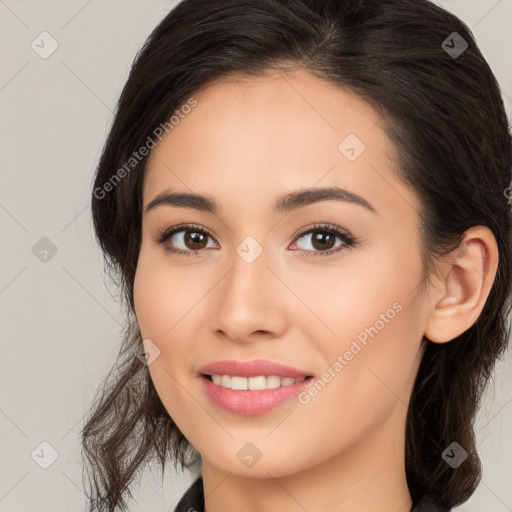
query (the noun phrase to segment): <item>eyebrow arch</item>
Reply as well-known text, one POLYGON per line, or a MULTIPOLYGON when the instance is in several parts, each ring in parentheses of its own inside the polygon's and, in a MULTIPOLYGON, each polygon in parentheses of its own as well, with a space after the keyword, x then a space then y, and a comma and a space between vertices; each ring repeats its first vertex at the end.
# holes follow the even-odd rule
MULTIPOLYGON (((346 202, 362 206, 370 211, 377 213, 376 209, 364 198, 354 193, 339 187, 326 187, 322 188, 312 188, 295 191, 279 197, 273 207, 273 211, 274 215, 286 212, 322 201, 331 200, 346 202)), ((144 210, 146 213, 154 208, 165 205, 169 206, 190 208, 215 214, 220 213, 220 207, 214 199, 203 195, 185 192, 172 192, 166 190, 158 195, 148 204, 144 210)))

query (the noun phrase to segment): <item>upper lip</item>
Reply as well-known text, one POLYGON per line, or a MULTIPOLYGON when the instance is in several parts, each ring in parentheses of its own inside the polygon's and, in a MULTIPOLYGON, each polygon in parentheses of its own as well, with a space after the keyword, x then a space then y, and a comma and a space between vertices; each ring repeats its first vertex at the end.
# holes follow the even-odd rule
POLYGON ((312 376, 311 373, 279 363, 267 360, 253 360, 249 361, 223 360, 210 363, 204 366, 199 369, 199 374, 210 375, 224 375, 248 377, 276 375, 282 377, 298 378, 312 376))

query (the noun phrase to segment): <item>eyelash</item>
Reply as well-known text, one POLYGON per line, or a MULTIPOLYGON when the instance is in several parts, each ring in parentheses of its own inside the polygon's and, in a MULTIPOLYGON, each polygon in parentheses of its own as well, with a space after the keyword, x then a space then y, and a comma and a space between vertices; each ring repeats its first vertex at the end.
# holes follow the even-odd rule
MULTIPOLYGON (((316 224, 312 227, 306 228, 295 235, 295 239, 299 239, 305 235, 317 231, 321 231, 336 235, 342 240, 343 244, 335 249, 331 249, 327 251, 313 251, 301 249, 297 251, 301 254, 309 257, 313 252, 313 256, 328 256, 341 251, 344 247, 349 248, 355 247, 358 243, 358 239, 348 232, 330 224, 316 224)), ((181 224, 160 232, 154 240, 157 244, 163 244, 174 234, 183 231, 191 231, 205 235, 214 238, 209 231, 197 225, 191 224, 181 224)), ((184 250, 165 247, 166 252, 178 255, 190 256, 194 254, 198 257, 201 250, 184 250)))

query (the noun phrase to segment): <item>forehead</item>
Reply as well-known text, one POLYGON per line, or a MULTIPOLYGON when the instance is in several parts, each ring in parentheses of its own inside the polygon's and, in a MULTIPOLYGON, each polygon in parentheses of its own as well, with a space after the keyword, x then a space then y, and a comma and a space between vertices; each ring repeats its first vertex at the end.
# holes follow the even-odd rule
POLYGON ((260 77, 227 77, 196 90, 192 95, 197 104, 180 117, 180 121, 162 139, 152 151, 146 165, 143 191, 145 205, 165 188, 174 188, 210 194, 232 203, 235 195, 243 204, 244 199, 264 198, 272 194, 278 195, 298 188, 335 185, 361 191, 377 200, 386 186, 403 187, 402 194, 409 194, 393 174, 394 148, 382 129, 380 115, 353 92, 300 70, 287 73, 276 71, 260 77))
MULTIPOLYGON (((223 77, 196 90, 193 95, 199 105, 172 129, 175 134, 183 130, 184 125, 193 124, 188 119, 194 120, 196 124, 210 125, 217 124, 217 130, 209 133, 209 138, 215 138, 219 135, 229 134, 232 138, 241 141, 250 137, 257 140, 288 142, 287 146, 294 147, 296 151, 317 148, 317 144, 323 138, 328 146, 345 135, 351 130, 372 145, 381 141, 383 134, 380 130, 372 131, 381 120, 380 115, 372 109, 368 103, 352 91, 326 80, 316 77, 304 70, 295 70, 286 73, 274 70, 263 76, 253 77, 232 75, 223 77), (300 148, 299 142, 307 136, 312 144, 300 148), (237 133, 237 128, 243 125, 245 129, 241 133, 237 133), (301 138, 297 139, 290 139, 291 134, 301 138)), ((208 140, 203 140, 200 144, 205 144, 208 140)), ((194 125, 194 130, 201 128, 194 125)), ((267 145, 267 150, 273 145, 267 145)))

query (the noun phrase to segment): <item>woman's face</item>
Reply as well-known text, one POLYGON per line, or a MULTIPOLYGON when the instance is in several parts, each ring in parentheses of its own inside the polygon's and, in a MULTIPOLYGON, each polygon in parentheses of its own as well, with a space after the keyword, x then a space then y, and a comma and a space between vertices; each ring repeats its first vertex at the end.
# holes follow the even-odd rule
POLYGON ((302 71, 290 73, 220 82, 202 89, 193 95, 197 102, 161 140, 148 158, 143 187, 142 242, 135 280, 135 309, 149 359, 149 373, 168 413, 207 464, 246 477, 285 476, 329 462, 393 453, 403 461, 403 433, 408 401, 421 357, 421 342, 427 320, 415 195, 395 176, 392 146, 382 130, 379 116, 355 95, 302 71), (298 375, 314 377, 288 387, 271 387, 286 383, 266 376, 284 377, 287 371, 264 366, 244 375, 244 368, 217 368, 208 373, 240 376, 215 384, 202 375, 204 365, 225 360, 243 362, 265 360, 295 368, 298 375), (203 208, 205 201, 189 200, 188 205, 169 198, 145 209, 160 194, 192 194, 206 197, 217 210, 203 208), (194 227, 180 228, 162 243, 156 241, 168 228, 189 223, 194 227), (268 386, 269 390, 227 390, 243 386, 268 386), (335 195, 318 194, 319 189, 339 189, 335 195))

